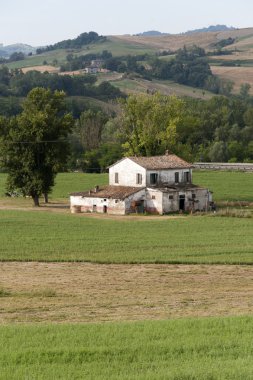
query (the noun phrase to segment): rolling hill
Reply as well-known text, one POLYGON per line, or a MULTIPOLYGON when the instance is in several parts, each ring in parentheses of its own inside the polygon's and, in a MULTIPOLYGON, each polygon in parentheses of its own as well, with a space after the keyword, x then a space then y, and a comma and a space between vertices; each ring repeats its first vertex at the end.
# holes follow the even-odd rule
MULTIPOLYGON (((109 36, 105 39, 77 49, 58 49, 31 56, 22 61, 13 62, 8 65, 10 69, 19 68, 33 68, 40 66, 48 66, 49 71, 53 69, 49 66, 54 66, 57 70, 61 64, 65 63, 69 53, 78 56, 95 53, 100 53, 105 50, 111 52, 113 57, 130 56, 145 54, 156 56, 163 51, 173 52, 181 48, 196 45, 205 49, 210 55, 208 58, 211 66, 212 72, 216 75, 226 80, 231 80, 235 83, 233 92, 238 92, 241 84, 246 82, 251 85, 251 92, 253 95, 253 28, 237 29, 222 28, 226 30, 205 31, 173 35, 154 34, 145 33, 138 35, 109 36)), ((122 82, 118 79, 115 85, 127 91, 140 91, 140 83, 136 87, 136 80, 134 83, 130 81, 122 79, 122 82)), ((189 96, 189 92, 196 97, 196 89, 185 91, 182 86, 179 92, 189 96)), ((171 59, 173 56, 164 54, 160 59, 171 59)), ((176 88, 178 93, 179 86, 172 86, 176 88)), ((145 82, 141 87, 146 88, 145 82)), ((114 82, 110 77, 107 80, 114 82)), ((165 93, 170 92, 169 87, 165 93)))

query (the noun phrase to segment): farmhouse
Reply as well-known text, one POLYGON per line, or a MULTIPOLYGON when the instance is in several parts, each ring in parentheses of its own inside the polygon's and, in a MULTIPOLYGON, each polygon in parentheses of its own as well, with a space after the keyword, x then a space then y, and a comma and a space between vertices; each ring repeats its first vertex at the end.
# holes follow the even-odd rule
POLYGON ((192 184, 192 170, 193 166, 177 156, 166 152, 164 156, 142 157, 127 157, 122 159, 109 167, 109 186, 101 188, 97 186, 93 189, 89 191, 72 193, 70 197, 71 209, 72 212, 94 212, 124 215, 129 213, 144 212, 159 214, 181 211, 207 210, 211 201, 212 196, 209 190, 192 184))

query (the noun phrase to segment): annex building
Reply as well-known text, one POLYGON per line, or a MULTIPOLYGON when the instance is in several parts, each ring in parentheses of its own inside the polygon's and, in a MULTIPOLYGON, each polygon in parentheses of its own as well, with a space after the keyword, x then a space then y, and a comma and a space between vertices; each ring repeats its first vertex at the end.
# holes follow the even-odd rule
POLYGON ((127 157, 122 159, 109 167, 109 185, 102 188, 96 187, 88 191, 71 193, 70 198, 71 212, 92 212, 114 214, 122 215, 132 213, 146 213, 163 214, 180 211, 198 211, 207 210, 212 199, 212 194, 208 189, 197 186, 192 183, 192 172, 193 166, 177 156, 166 152, 164 156, 142 157, 127 157))

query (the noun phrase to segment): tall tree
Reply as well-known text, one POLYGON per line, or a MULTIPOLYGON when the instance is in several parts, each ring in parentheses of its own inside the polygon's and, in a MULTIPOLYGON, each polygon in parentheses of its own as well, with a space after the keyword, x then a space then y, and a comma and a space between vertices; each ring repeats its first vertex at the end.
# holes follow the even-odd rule
POLYGON ((8 179, 7 184, 9 191, 18 190, 24 195, 33 197, 34 206, 39 206, 39 198, 43 193, 47 202, 47 195, 53 188, 55 176, 59 170, 66 161, 68 152, 68 144, 67 137, 71 130, 73 125, 73 120, 71 115, 65 112, 65 93, 58 91, 53 92, 43 88, 34 88, 28 95, 23 104, 23 112, 15 118, 10 119, 7 126, 2 131, 1 141, 3 158, 4 164, 8 171, 8 179))
POLYGON ((124 145, 127 154, 134 155, 144 155, 146 156, 164 153, 166 149, 172 150, 175 146, 177 138, 177 127, 183 115, 184 105, 183 101, 174 96, 164 96, 157 93, 152 96, 148 95, 130 96, 122 104, 122 134, 125 138, 126 143, 124 145))
POLYGON ((87 151, 98 148, 101 144, 101 140, 102 132, 108 120, 108 116, 101 111, 87 110, 82 113, 80 117, 79 126, 79 131, 81 139, 82 144, 87 151))

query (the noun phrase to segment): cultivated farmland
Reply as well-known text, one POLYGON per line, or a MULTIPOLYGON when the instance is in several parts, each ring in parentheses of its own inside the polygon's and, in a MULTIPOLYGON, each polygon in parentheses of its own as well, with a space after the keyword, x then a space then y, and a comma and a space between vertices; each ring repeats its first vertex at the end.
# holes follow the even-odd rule
POLYGON ((12 379, 17 380, 34 378, 43 380, 52 379, 111 379, 137 380, 156 379, 181 380, 192 379, 204 380, 208 379, 229 380, 252 380, 253 364, 252 346, 253 332, 253 319, 248 317, 241 318, 197 319, 187 319, 152 322, 75 325, 11 326, 1 326, 0 333, 2 346, 0 354, 1 379, 12 379))
MULTIPOLYGON (((32 207, 30 199, 4 197, 5 174, 0 175, 0 322, 0 340, 2 344, 0 355, 0 379, 105 379, 163 379, 184 380, 189 379, 250 380, 252 376, 252 341, 253 253, 252 218, 221 217, 214 214, 207 216, 135 216, 118 217, 77 214, 70 214, 68 206, 69 192, 89 189, 97 184, 103 185, 108 182, 108 174, 63 173, 57 176, 56 184, 47 207, 43 205, 37 210, 32 207)), ((214 191, 214 198, 220 202, 236 202, 237 207, 244 209, 242 205, 253 201, 252 190, 253 174, 240 172, 194 171, 194 183, 206 185, 214 191)))
POLYGON ((252 233, 253 223, 253 218, 203 217, 180 217, 172 218, 156 217, 148 218, 142 217, 134 220, 135 217, 113 218, 94 217, 93 215, 61 213, 26 211, 2 211, 0 213, 0 260, 17 261, 78 261, 104 263, 170 263, 241 264, 253 264, 253 237, 252 233))

